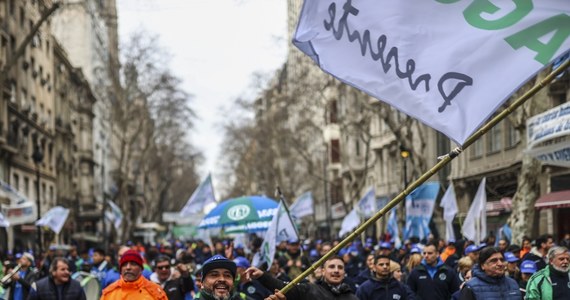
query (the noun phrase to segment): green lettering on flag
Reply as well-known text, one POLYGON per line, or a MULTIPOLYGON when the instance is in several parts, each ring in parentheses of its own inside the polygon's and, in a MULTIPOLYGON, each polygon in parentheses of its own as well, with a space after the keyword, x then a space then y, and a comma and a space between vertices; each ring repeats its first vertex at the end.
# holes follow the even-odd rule
POLYGON ((495 30, 507 28, 515 24, 531 12, 533 5, 531 0, 515 0, 513 1, 516 7, 513 11, 495 20, 487 20, 481 16, 485 14, 494 14, 502 10, 488 0, 475 0, 465 9, 463 13, 466 20, 469 24, 477 28, 488 30, 495 30))
POLYGON ((437 2, 445 4, 450 4, 455 3, 461 0, 436 0, 436 2, 437 2))
POLYGON ((518 49, 524 46, 536 52, 535 60, 546 66, 552 60, 554 55, 565 41, 570 35, 570 16, 563 14, 559 14, 529 27, 506 38, 505 41, 511 45, 514 49, 518 49), (538 39, 553 32, 555 32, 548 42, 544 43, 538 39))

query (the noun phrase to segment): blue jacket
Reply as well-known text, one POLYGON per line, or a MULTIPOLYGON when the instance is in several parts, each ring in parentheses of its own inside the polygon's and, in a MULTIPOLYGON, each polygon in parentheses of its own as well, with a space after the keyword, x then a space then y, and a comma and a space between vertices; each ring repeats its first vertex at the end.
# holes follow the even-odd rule
POLYGON ((472 270, 473 274, 473 278, 465 283, 464 287, 461 292, 460 299, 472 299, 499 300, 518 300, 523 299, 517 283, 515 280, 507 276, 495 277, 490 277, 481 269, 479 265, 475 265, 472 270))
POLYGON ((446 265, 438 257, 438 262, 435 267, 433 277, 429 274, 428 269, 432 267, 428 267, 424 259, 422 263, 412 270, 407 280, 407 284, 416 295, 418 299, 422 299, 426 300, 430 299, 451 299, 452 294, 459 289, 460 282, 456 272, 448 266, 446 265))
POLYGON ((399 282, 392 277, 387 280, 380 280, 376 278, 373 278, 366 281, 357 289, 356 296, 361 300, 391 300, 395 299, 404 300, 411 300, 415 299, 414 293, 405 285, 399 282))

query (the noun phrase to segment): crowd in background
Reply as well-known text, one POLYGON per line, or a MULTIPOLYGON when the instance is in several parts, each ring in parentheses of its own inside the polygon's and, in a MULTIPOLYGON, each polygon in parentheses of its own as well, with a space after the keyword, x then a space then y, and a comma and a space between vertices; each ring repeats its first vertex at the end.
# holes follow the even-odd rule
MULTIPOLYGON (((433 239, 421 242, 414 238, 405 241, 398 247, 387 241, 378 241, 370 237, 354 241, 336 253, 337 262, 317 269, 303 280, 303 284, 319 284, 324 282, 342 298, 334 297, 329 299, 480 299, 484 298, 515 299, 570 299, 569 252, 570 234, 566 234, 561 240, 556 241, 552 235, 542 235, 533 239, 525 237, 520 243, 512 243, 506 239, 496 240, 489 238, 479 245, 464 240, 448 241, 433 239), (328 283, 332 278, 341 279, 343 288, 339 289, 328 283)), ((227 239, 206 242, 201 240, 184 241, 174 240, 150 244, 128 242, 125 246, 112 245, 107 249, 96 248, 80 249, 74 246, 63 249, 53 245, 40 260, 29 252, 3 253, 2 288, 0 299, 46 299, 33 297, 35 284, 42 280, 77 281, 83 286, 90 279, 97 280, 97 295, 101 295, 102 291, 121 278, 121 257, 127 250, 140 254, 141 276, 162 287, 170 299, 209 299, 200 295, 204 264, 214 256, 228 258, 236 268, 233 275, 234 291, 243 299, 265 299, 274 293, 273 285, 267 286, 268 279, 253 279, 246 274, 257 267, 279 282, 286 283, 299 275, 338 244, 340 240, 328 241, 291 239, 278 244, 275 256, 270 266, 266 265, 252 267, 253 256, 258 252, 263 240, 253 234, 246 245, 227 239), (54 263, 62 263, 61 273, 54 263)))

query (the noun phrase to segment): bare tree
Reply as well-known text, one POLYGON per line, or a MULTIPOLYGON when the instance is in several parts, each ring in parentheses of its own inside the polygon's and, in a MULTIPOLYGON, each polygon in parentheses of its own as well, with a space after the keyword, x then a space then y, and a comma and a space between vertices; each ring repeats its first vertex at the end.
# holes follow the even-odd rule
POLYGON ((123 240, 131 233, 138 216, 147 221, 158 221, 162 209, 169 208, 163 203, 169 203, 172 185, 184 174, 193 173, 186 186, 189 190, 197 185, 195 170, 198 154, 188 141, 187 133, 192 127, 195 116, 188 103, 191 97, 180 88, 180 80, 171 74, 164 59, 167 55, 157 46, 157 38, 142 31, 133 35, 122 54, 123 58, 120 76, 114 76, 111 92, 112 106, 112 124, 116 147, 111 154, 114 160, 113 178, 117 190, 113 199, 120 207, 125 215, 126 222, 123 222, 123 240))

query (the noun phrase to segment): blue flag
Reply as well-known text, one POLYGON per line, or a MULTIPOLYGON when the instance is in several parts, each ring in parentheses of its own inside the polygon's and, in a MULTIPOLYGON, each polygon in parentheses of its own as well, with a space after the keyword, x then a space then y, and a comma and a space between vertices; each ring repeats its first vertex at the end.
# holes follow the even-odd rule
POLYGON ((406 240, 414 236, 423 239, 430 233, 429 225, 433 212, 435 201, 439 191, 440 186, 438 182, 428 182, 415 189, 406 199, 406 223, 404 237, 406 240))

